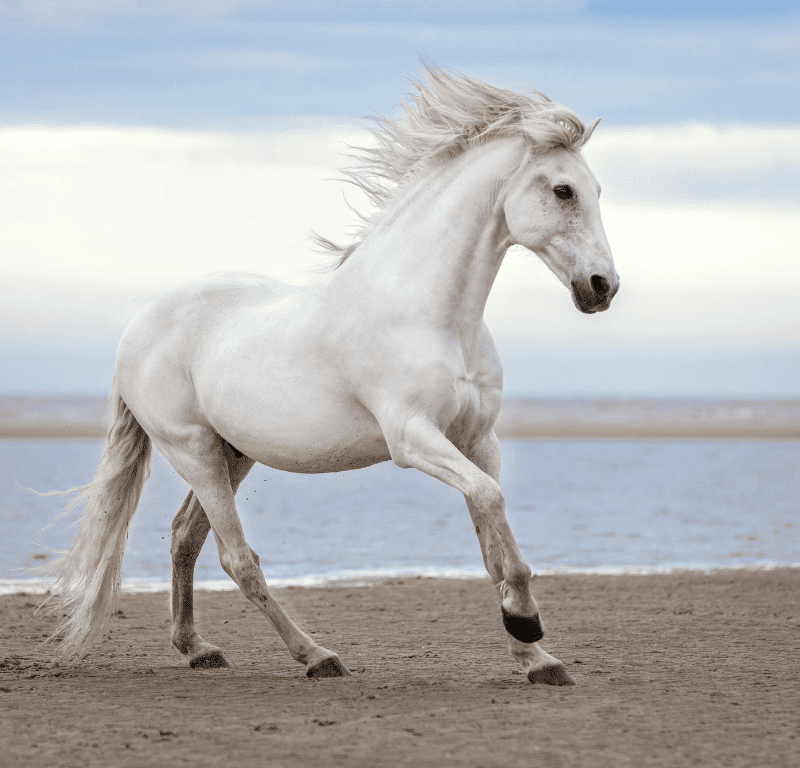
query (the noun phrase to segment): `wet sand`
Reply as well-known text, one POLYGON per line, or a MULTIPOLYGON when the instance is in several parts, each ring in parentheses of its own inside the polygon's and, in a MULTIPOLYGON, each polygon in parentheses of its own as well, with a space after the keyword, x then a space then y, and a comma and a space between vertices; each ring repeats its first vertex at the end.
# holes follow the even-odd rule
POLYGON ((507 651, 496 601, 488 580, 404 579, 369 587, 341 586, 274 590, 301 627, 339 655, 356 674, 348 679, 308 680, 256 609, 237 592, 197 593, 198 629, 208 640, 224 646, 234 670, 193 671, 169 645, 167 595, 123 595, 106 639, 76 668, 49 668, 37 642, 53 628, 53 618, 30 618, 35 596, 0 596, 0 766, 397 766, 694 766, 795 766, 800 764, 800 569, 641 576, 568 575, 536 578, 533 586, 548 631, 542 646, 565 662, 579 685, 573 688, 533 687, 516 669, 507 651))

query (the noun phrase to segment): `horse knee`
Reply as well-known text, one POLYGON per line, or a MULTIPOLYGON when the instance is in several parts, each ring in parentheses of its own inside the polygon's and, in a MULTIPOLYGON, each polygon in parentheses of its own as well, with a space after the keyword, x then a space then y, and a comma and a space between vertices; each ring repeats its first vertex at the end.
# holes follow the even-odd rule
POLYGON ((475 479, 472 485, 465 494, 475 507, 486 515, 493 517, 504 513, 505 507, 505 501, 503 493, 498 483, 486 474, 475 479))

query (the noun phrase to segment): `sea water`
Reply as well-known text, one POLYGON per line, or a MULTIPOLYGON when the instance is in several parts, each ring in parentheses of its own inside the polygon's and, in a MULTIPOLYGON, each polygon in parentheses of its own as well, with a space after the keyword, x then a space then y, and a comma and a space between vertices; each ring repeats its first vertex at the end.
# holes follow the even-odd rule
MULTIPOLYGON (((791 441, 627 440, 503 440, 503 479, 509 520, 522 551, 535 572, 582 571, 618 572, 671 570, 676 568, 769 567, 800 564, 800 443, 791 441)), ((329 475, 298 475, 256 466, 239 489, 237 503, 249 543, 259 553, 267 581, 274 583, 317 583, 336 578, 367 579, 393 574, 476 575, 484 573, 479 546, 461 494, 422 473, 386 463, 362 470, 329 475)), ((42 498, 28 491, 64 490, 90 480, 102 449, 101 440, 25 441, 0 441, 0 591, 18 591, 21 585, 36 589, 26 568, 48 562, 51 549, 66 549, 77 530, 64 520, 42 531, 65 502, 65 497, 42 498)), ((129 533, 123 575, 128 588, 164 588, 170 579, 170 522, 189 488, 160 455, 129 533)), ((196 579, 210 587, 234 586, 220 567, 211 535, 198 560, 196 579)))

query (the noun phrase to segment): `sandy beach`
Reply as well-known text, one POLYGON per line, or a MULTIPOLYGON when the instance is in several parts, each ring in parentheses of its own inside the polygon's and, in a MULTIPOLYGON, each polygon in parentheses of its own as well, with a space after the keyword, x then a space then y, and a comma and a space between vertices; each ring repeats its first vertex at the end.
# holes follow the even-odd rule
POLYGON ((53 628, 53 617, 31 618, 35 596, 15 595, 0 598, 0 765, 7 766, 414 766, 787 766, 800 765, 800 665, 797 639, 800 628, 800 569, 638 576, 567 575, 535 578, 533 587, 548 630, 542 646, 565 662, 578 683, 573 689, 532 686, 518 673, 507 651, 496 601, 488 580, 396 579, 376 585, 274 590, 301 627, 339 654, 355 674, 350 679, 308 680, 259 612, 236 591, 197 594, 198 629, 206 638, 225 647, 234 670, 193 671, 169 645, 167 595, 123 595, 106 639, 76 668, 52 668, 38 643, 53 628))

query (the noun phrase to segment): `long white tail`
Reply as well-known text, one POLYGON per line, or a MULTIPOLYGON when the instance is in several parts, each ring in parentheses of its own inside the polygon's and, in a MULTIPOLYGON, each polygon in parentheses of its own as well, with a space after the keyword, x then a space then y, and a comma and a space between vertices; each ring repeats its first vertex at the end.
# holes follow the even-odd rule
POLYGON ((89 484, 71 490, 75 497, 60 515, 66 514, 78 505, 85 503, 78 534, 69 550, 47 567, 48 572, 60 574, 47 597, 37 606, 62 614, 63 619, 55 636, 62 638, 53 660, 63 662, 73 662, 84 656, 90 647, 103 633, 114 610, 121 579, 121 568, 128 530, 150 470, 151 441, 115 389, 112 395, 113 420, 100 462, 93 479, 89 484))

